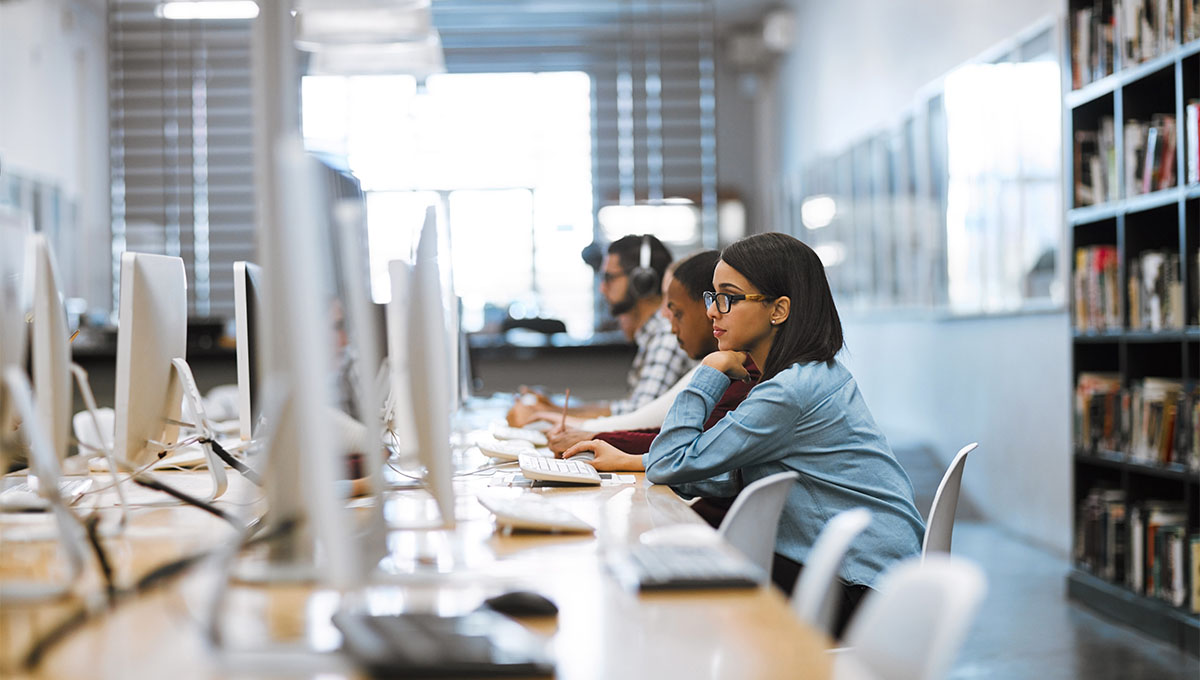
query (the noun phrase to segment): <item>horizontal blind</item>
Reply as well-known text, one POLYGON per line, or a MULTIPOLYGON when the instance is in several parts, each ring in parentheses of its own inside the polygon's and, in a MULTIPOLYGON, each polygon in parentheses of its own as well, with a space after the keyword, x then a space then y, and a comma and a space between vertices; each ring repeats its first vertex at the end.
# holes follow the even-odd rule
POLYGON ((124 249, 180 256, 184 260, 188 281, 189 314, 199 317, 233 317, 233 261, 254 258, 254 237, 250 60, 251 23, 244 20, 171 21, 154 17, 156 0, 109 0, 110 148, 112 182, 113 298, 116 306, 120 254, 124 249))
POLYGON ((449 72, 505 72, 581 70, 593 77, 593 173, 594 211, 605 205, 683 196, 701 205, 703 243, 716 246, 716 175, 713 10, 710 0, 687 0, 532 3, 519 0, 499 0, 483 3, 466 0, 445 0, 433 4, 434 23, 441 35, 449 72))

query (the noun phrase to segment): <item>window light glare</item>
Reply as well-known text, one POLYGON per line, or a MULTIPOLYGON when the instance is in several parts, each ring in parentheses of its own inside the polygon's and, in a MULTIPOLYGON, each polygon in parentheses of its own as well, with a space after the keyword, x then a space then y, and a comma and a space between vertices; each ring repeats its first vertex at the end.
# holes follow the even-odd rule
POLYGON ((801 206, 801 219, 806 228, 814 230, 828 226, 836 215, 836 203, 832 196, 824 195, 814 195, 805 199, 801 206))
POLYGON ((836 266, 840 264, 845 260, 846 252, 845 246, 840 242, 832 242, 813 246, 813 251, 817 254, 823 265, 827 268, 836 266))
POLYGON ((602 229, 609 240, 615 240, 629 234, 651 233, 667 242, 687 242, 695 239, 698 230, 699 216, 698 209, 694 205, 664 204, 612 205, 602 207, 599 211, 598 219, 602 229))
POLYGON ((172 20, 210 20, 233 19, 252 19, 258 16, 259 10, 258 5, 252 0, 201 0, 197 1, 177 1, 161 3, 155 8, 155 14, 160 18, 172 20))

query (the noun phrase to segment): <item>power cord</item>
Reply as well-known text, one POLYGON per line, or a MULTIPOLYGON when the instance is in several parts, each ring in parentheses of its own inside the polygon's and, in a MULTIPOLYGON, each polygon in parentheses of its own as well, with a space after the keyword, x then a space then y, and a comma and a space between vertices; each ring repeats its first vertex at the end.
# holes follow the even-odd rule
POLYGON ((260 475, 248 466, 233 456, 227 451, 214 439, 205 438, 198 441, 199 443, 211 446, 212 450, 220 459, 238 472, 249 481, 256 485, 261 487, 263 484, 260 475))
POLYGON ((132 480, 138 485, 165 493, 179 500, 208 512, 228 522, 236 528, 241 529, 243 524, 235 517, 212 504, 178 490, 144 473, 133 476, 132 480))
MULTIPOLYGON (((113 589, 105 606, 94 610, 84 605, 34 642, 21 662, 21 667, 28 672, 33 671, 50 650, 90 622, 115 609, 121 604, 137 597, 181 574, 191 567, 211 556, 216 550, 206 550, 180 558, 162 565, 144 575, 129 589, 113 589)), ((247 537, 238 550, 275 540, 291 532, 297 526, 295 521, 282 522, 267 533, 256 535, 265 525, 261 518, 247 526, 247 537)))

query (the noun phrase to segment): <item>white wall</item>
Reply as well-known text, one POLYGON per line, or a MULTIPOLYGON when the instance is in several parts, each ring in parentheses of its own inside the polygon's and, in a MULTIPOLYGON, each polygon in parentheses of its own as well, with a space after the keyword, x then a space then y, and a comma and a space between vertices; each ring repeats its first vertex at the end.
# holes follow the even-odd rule
POLYGON ((93 308, 110 308, 111 284, 107 86, 107 66, 105 1, 101 0, 7 0, 0 3, 0 161, 4 170, 60 187, 66 199, 77 202, 78 232, 56 244, 62 284, 68 297, 85 295, 93 308))
MULTIPOLYGON (((844 319, 849 352, 845 360, 857 378, 874 414, 894 442, 920 442, 932 445, 945 464, 962 444, 977 440, 982 444, 966 465, 964 491, 987 517, 1029 539, 1065 554, 1070 546, 1071 467, 1069 449, 1070 399, 1069 325, 1066 313, 956 319, 908 318, 887 312, 844 319)), ((776 172, 796 172, 809 157, 844 149, 848 143, 898 118, 898 112, 914 103, 918 91, 956 67, 1059 10, 1058 4, 1037 0, 838 0, 793 0, 799 31, 796 47, 777 70, 778 110, 775 142, 780 151, 776 172)))
POLYGON ((848 350, 842 359, 854 374, 873 413, 893 444, 930 444, 945 464, 962 445, 977 440, 981 447, 969 457, 963 478, 964 492, 988 518, 1037 543, 1065 554, 1070 544, 1071 465, 1069 451, 1070 386, 1069 323, 1065 313, 985 318, 981 317, 942 320, 846 319, 844 324, 848 350))

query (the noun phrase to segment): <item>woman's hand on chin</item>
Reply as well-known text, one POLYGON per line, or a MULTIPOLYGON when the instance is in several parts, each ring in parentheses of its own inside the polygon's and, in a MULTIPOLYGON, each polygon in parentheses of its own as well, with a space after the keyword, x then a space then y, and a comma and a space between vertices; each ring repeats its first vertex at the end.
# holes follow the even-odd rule
POLYGON ((720 371, 733 380, 744 380, 750 376, 744 366, 748 354, 744 352, 725 350, 721 350, 708 355, 703 359, 702 364, 720 371))

